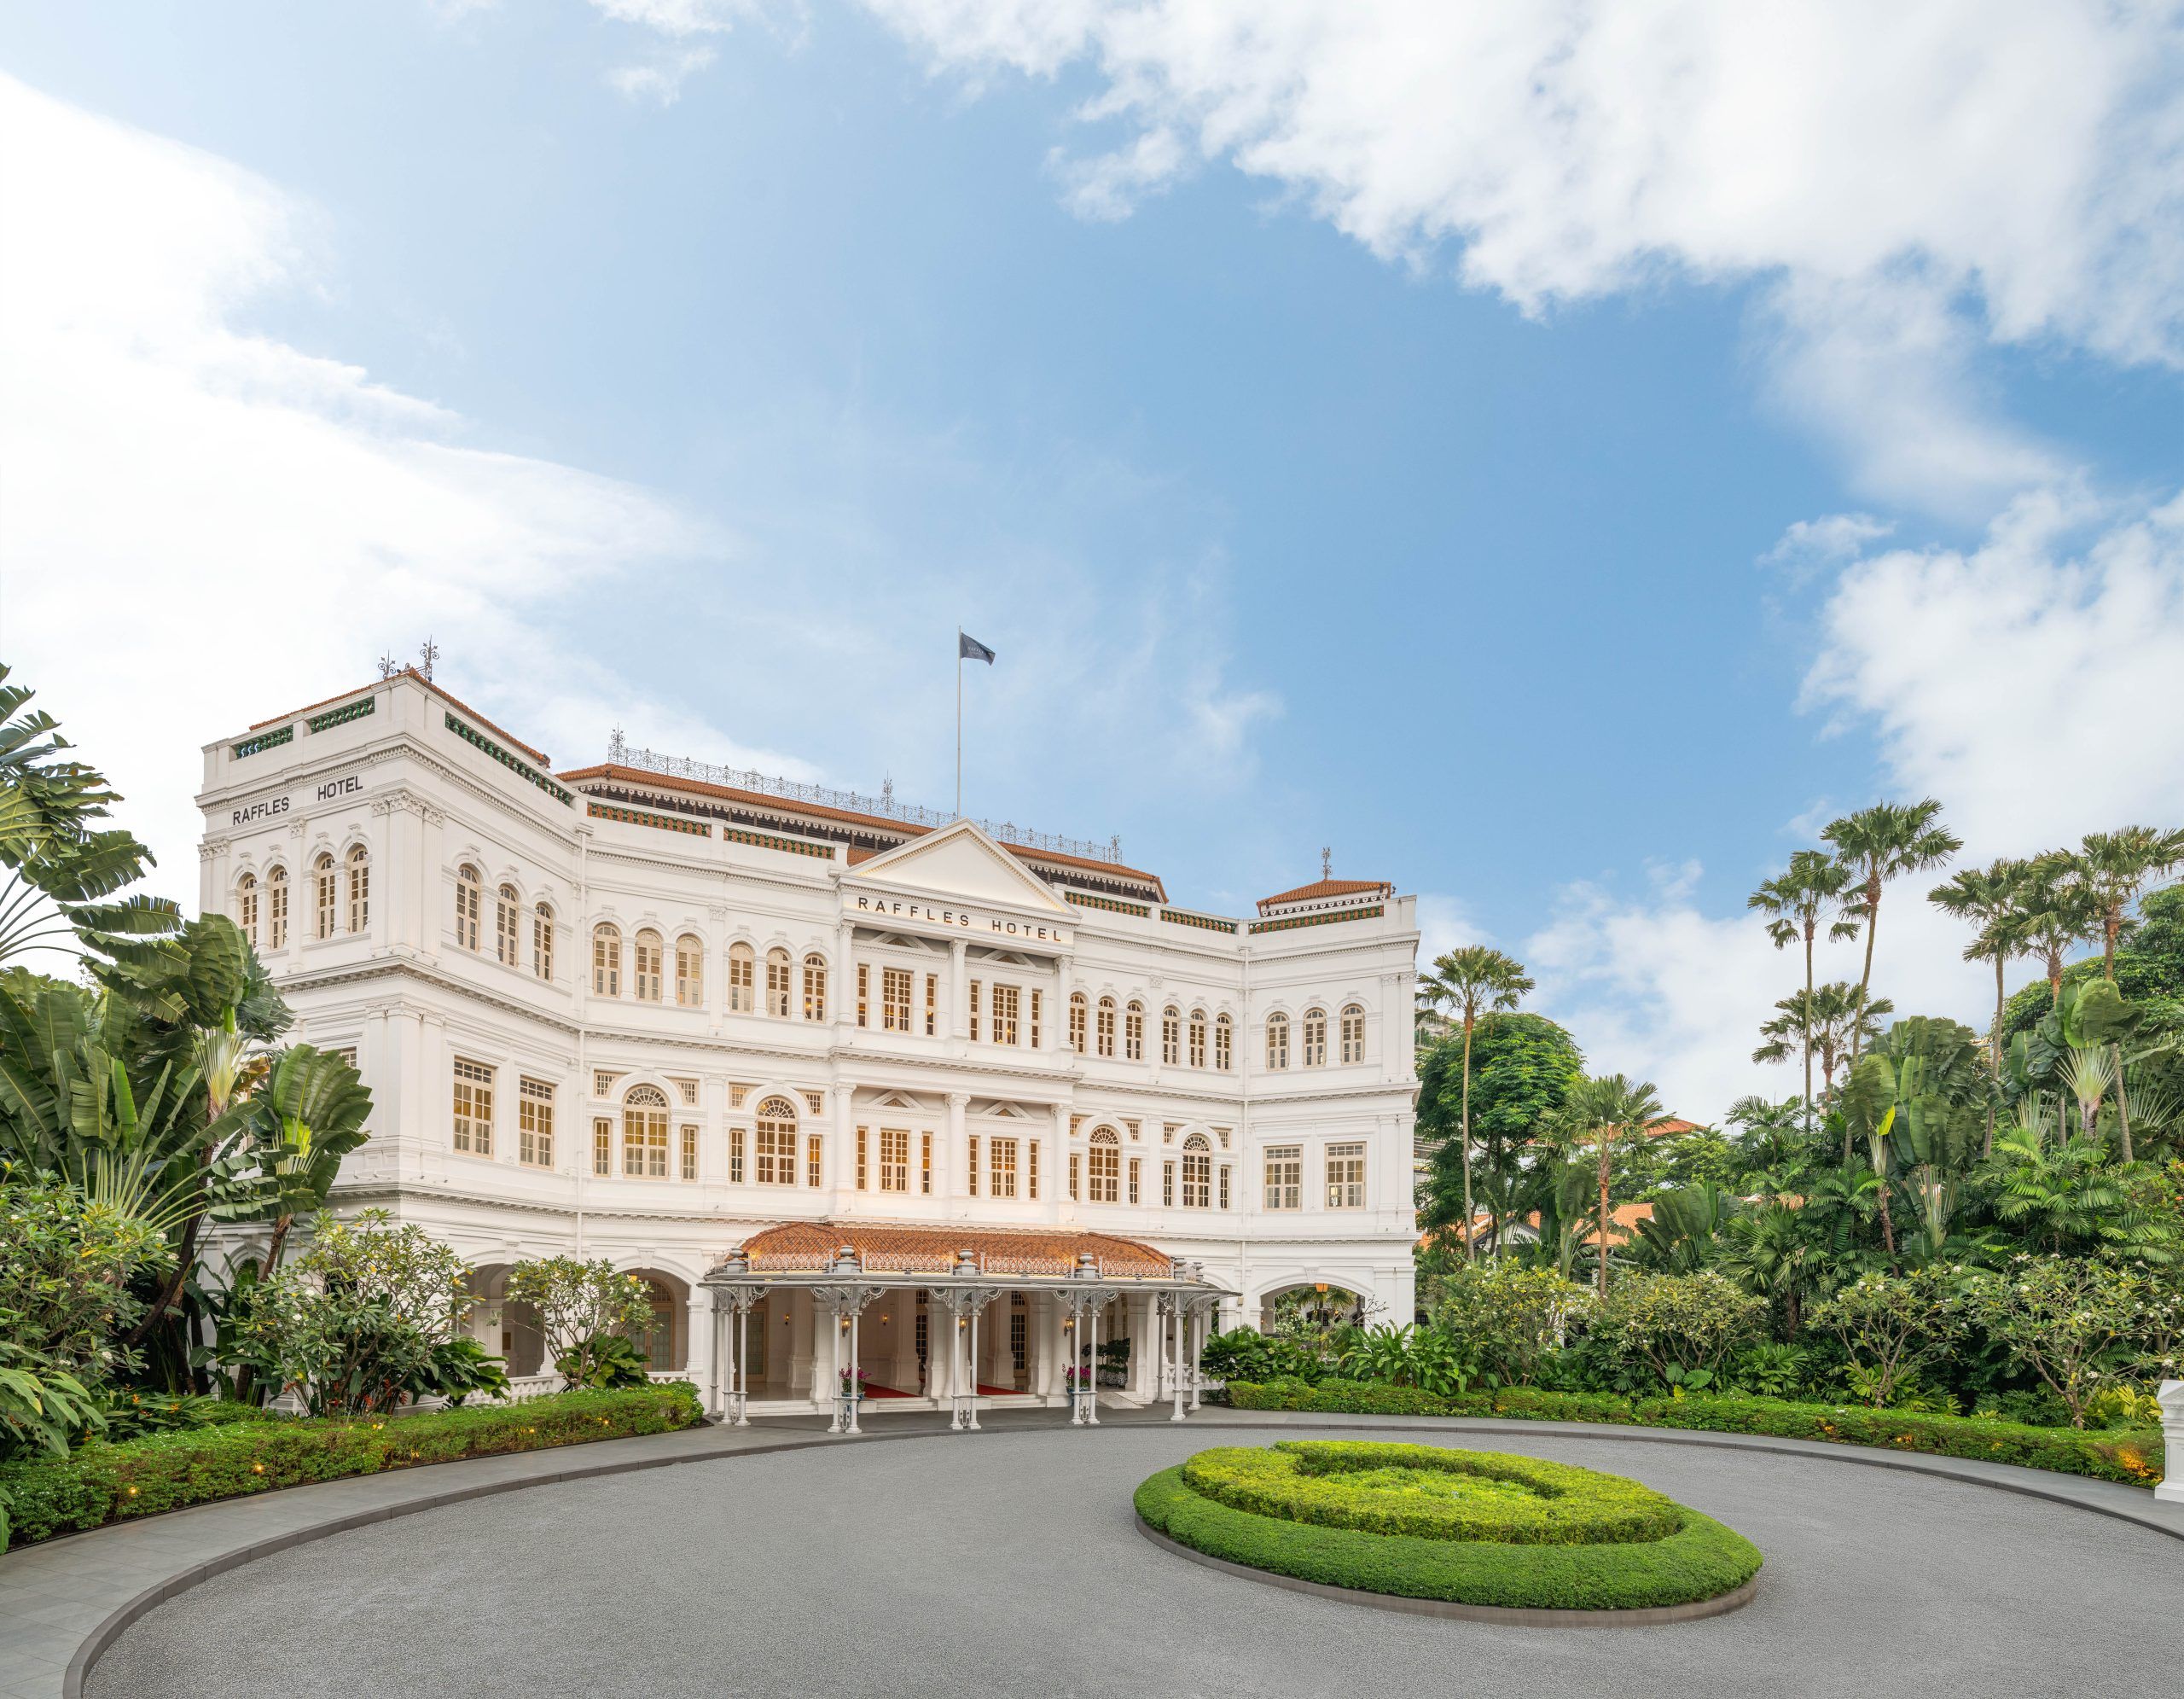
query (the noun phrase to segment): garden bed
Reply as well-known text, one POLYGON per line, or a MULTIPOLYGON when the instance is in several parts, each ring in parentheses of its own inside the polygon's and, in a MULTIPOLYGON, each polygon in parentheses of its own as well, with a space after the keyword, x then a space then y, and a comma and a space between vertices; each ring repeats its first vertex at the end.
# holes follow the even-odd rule
POLYGON ((697 1395, 688 1384, 672 1383, 624 1391, 566 1393, 518 1404, 472 1406, 393 1418, 251 1420, 173 1431, 115 1443, 93 1440, 61 1457, 35 1457, 0 1465, 0 1498, 6 1500, 11 1546, 98 1527, 108 1522, 283 1487, 467 1458, 532 1451, 688 1428, 700 1418, 697 1395))
POLYGON ((1620 1612, 1665 1610, 1737 1595, 1761 1568, 1759 1550, 1725 1526, 1625 1478, 1522 1457, 1405 1445, 1284 1442, 1268 1449, 1217 1447, 1152 1476, 1137 1488, 1135 1504, 1141 1521, 1165 1539, 1217 1560, 1327 1588, 1513 1611, 1620 1612))
POLYGON ((1914 1413, 1857 1405, 1810 1405, 1763 1399, 1692 1396, 1635 1399, 1598 1394, 1565 1394, 1523 1388, 1449 1396, 1375 1382, 1230 1382, 1227 1398, 1238 1409, 1352 1414, 1508 1418, 1580 1422, 1768 1435, 2001 1463, 2151 1487, 2163 1479, 2164 1445, 2162 1433, 2042 1428, 1982 1418, 1914 1413))

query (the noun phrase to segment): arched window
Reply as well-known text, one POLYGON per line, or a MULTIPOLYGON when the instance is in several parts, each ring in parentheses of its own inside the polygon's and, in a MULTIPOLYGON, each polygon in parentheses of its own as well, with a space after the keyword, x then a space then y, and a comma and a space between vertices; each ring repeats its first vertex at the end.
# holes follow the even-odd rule
POLYGON ((1179 1010, 1172 1004, 1164 1009, 1161 1019, 1161 1057, 1163 1064, 1174 1065, 1181 1062, 1181 1018, 1179 1010))
POLYGON ((660 933, 646 928, 636 934, 633 940, 632 989, 637 1000, 660 1002, 664 996, 664 943, 660 933))
POLYGON ((828 971, 825 958, 816 952, 806 955, 803 963, 803 1010, 804 1021, 823 1022, 828 1019, 828 971))
POLYGON ((791 987, 792 958, 786 950, 777 948, 769 951, 766 960, 766 1014, 775 1018, 787 1018, 791 1013, 792 992, 791 987))
POLYGON ((1116 1032, 1116 1005, 1113 998, 1104 996, 1099 1000, 1095 1012, 1095 1037, 1097 1054, 1101 1056, 1112 1058, 1115 1054, 1116 1032))
POLYGON ((1277 1011, 1269 1016, 1266 1024, 1266 1067, 1270 1070, 1284 1070, 1289 1067, 1290 1024, 1287 1014, 1277 1011))
POLYGON ((348 882, 348 911, 347 929, 353 934, 362 934, 369 928, 369 867, 368 851, 360 844, 351 847, 346 858, 348 882))
POLYGON ((1145 1053, 1145 1013, 1142 1004, 1134 998, 1127 1004, 1125 1013, 1125 1060, 1143 1061, 1145 1053))
POLYGON ((665 1178, 668 1175, 669 1137, 668 1132, 669 1106, 665 1095, 653 1086, 640 1085, 632 1088, 624 1098, 624 1172, 626 1177, 665 1178))
POLYGON ((601 922, 594 928, 592 957, 593 994, 603 997, 619 997, 620 993, 621 938, 618 928, 612 924, 601 922))
POLYGON ((1206 1065, 1208 1025, 1205 1011, 1201 1009, 1191 1011, 1188 1031, 1189 1046, 1188 1057, 1190 1067, 1202 1068, 1206 1065))
POLYGON ((276 951, 285 949, 288 942, 289 893, 288 876, 284 867, 276 866, 268 872, 266 883, 267 948, 276 951))
POLYGON ((1324 1010, 1315 1008, 1306 1011, 1303 1017, 1302 1050, 1301 1064, 1307 1068, 1316 1068, 1326 1065, 1327 1042, 1327 1019, 1324 1010))
POLYGON ((705 1002, 704 981, 706 948, 703 941, 694 934, 684 934, 677 938, 675 948, 676 999, 678 1007, 702 1008, 705 1002))
POLYGON ((1104 1126, 1095 1129, 1090 1137, 1087 1163, 1089 1202, 1112 1203, 1118 1201, 1120 1169, 1119 1142, 1114 1128, 1104 1126))
POLYGON ((752 946, 745 942, 731 946, 729 954, 729 1006, 730 1012, 747 1014, 755 1012, 755 954, 752 946))
POLYGON ((1082 992, 1073 992, 1070 998, 1068 1015, 1068 1041, 1072 1052, 1080 1056, 1086 1054, 1088 1047, 1089 1002, 1082 992))
POLYGON ((776 1095, 762 1100, 756 1111, 755 1180, 760 1184, 794 1185, 796 1178, 796 1110, 790 1099, 776 1095))
POLYGON ((1214 1067, 1220 1071, 1228 1071, 1234 1067, 1233 1028, 1230 1016, 1225 1012, 1217 1016, 1214 1030, 1214 1067))
POLYGON ((1209 1208, 1211 1203, 1211 1145, 1203 1134, 1194 1133, 1184 1141, 1182 1161, 1182 1205, 1188 1208, 1209 1208))
POLYGON ((254 948, 258 940, 259 893, 256 876, 246 871, 237 882, 235 917, 237 925, 254 948))
POLYGON ((630 1332, 631 1341, 645 1354, 649 1370, 665 1372, 680 1367, 674 1347, 677 1303, 672 1293, 660 1282, 647 1277, 641 1279, 649 1300, 649 1324, 630 1332))
POLYGON ((519 965, 521 902, 514 887, 505 883, 499 887, 497 894, 497 957, 503 964, 514 969, 519 965))
POLYGON ((313 936, 319 940, 330 939, 335 933, 339 901, 339 876, 332 853, 322 852, 315 859, 313 864, 313 936))
POLYGON ((480 873, 475 867, 466 864, 458 868, 456 883, 455 911, 455 934, 456 944, 474 952, 481 948, 482 887, 480 873))
POLYGON ((549 905, 543 902, 537 905, 532 917, 533 973, 538 980, 550 981, 554 976, 554 946, 555 919, 553 911, 549 905))
POLYGON ((1341 1012, 1339 1030, 1340 1061, 1346 1064, 1362 1062, 1365 1060, 1365 1012, 1361 1005, 1353 1004, 1344 1007, 1341 1012))

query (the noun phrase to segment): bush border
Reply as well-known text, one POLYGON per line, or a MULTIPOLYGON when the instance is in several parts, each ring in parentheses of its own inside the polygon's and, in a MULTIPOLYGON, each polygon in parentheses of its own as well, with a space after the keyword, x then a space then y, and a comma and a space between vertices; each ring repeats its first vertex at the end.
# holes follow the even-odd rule
POLYGON ((2161 1431, 2051 1429, 1995 1420, 1760 1399, 1705 1397, 1632 1399, 1612 1394, 1564 1394, 1526 1388, 1446 1396, 1380 1382, 1327 1381, 1315 1384, 1293 1381, 1228 1383, 1228 1400, 1238 1410, 1556 1421, 1772 1437, 2001 1463, 2149 1488, 2163 1480, 2164 1440, 2161 1431))
POLYGON ((1137 1516, 1155 1532, 1199 1553, 1247 1568, 1343 1591, 1527 1613, 1550 1621, 1571 1622, 1565 1611, 1629 1621, 1621 1614, 1725 1601, 1756 1580, 1764 1559, 1757 1547, 1726 1526, 1686 1508, 1682 1529, 1662 1540, 1622 1545, 1510 1545, 1495 1542, 1455 1541, 1317 1527, 1250 1514, 1204 1498, 1187 1485, 1179 1465, 1147 1477, 1133 1495, 1137 1516))
POLYGON ((0 1492, 10 1500, 9 1550, 142 1516, 293 1487, 478 1458, 526 1452, 690 1428, 701 1417, 697 1393, 685 1382, 621 1391, 566 1393, 515 1404, 469 1406, 382 1419, 251 1421, 168 1432, 119 1442, 91 1441, 61 1458, 33 1457, 0 1465, 0 1492))

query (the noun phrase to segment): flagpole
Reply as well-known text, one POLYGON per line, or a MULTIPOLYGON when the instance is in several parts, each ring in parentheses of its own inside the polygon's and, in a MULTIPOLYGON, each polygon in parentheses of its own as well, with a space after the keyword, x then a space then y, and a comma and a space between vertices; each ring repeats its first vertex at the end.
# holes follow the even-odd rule
POLYGON ((958 627, 956 757, 956 816, 961 817, 961 770, 962 683, 961 666, 962 629, 958 627))

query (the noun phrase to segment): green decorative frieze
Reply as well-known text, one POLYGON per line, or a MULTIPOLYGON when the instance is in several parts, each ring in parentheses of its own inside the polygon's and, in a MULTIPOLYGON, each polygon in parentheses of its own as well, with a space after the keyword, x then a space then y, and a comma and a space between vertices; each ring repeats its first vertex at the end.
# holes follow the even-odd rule
POLYGON ((574 797, 572 792, 462 720, 451 713, 444 713, 445 727, 480 751, 564 804, 573 804, 574 797))
POLYGON ((1118 899, 1065 889, 1062 893, 1066 900, 1075 906, 1126 915, 1141 918, 1150 917, 1150 906, 1118 899))
POLYGON ((1164 908, 1161 911, 1161 918, 1165 921, 1218 933, 1233 935, 1238 931, 1238 923, 1232 920, 1200 915, 1188 911, 1164 908))
POLYGON ((1252 922, 1249 930, 1253 934, 1277 932, 1301 928, 1377 917, 1385 914, 1385 905, 1376 905, 1333 911, 1314 913, 1252 922))
POLYGON ((320 733, 345 724, 371 715, 375 710, 377 696, 369 695, 361 699, 311 717, 305 721, 311 733, 320 733))
POLYGON ((708 823, 648 812, 588 800, 588 814, 590 817, 607 819, 690 835, 711 837, 711 827, 708 823))
POLYGON ((247 738, 232 746, 232 757, 239 759, 291 742, 294 736, 294 725, 291 723, 247 738))

